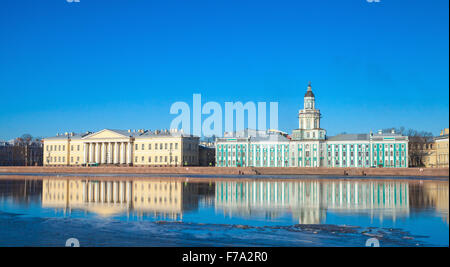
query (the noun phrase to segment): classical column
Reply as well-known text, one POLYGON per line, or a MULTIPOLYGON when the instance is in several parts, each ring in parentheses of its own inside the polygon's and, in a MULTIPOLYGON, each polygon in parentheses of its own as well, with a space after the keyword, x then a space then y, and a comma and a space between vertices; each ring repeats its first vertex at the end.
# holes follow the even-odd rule
POLYGON ((120 152, 119 148, 119 144, 120 143, 116 142, 114 144, 114 163, 117 164, 118 164, 120 159, 119 158, 119 152, 120 152))
POLYGON ((111 143, 108 142, 107 145, 108 154, 107 163, 110 164, 112 163, 112 150, 111 143))
POLYGON ((90 163, 94 162, 94 147, 93 143, 89 143, 89 161, 90 163))
POLYGON ((106 149, 106 144, 104 143, 103 142, 101 146, 102 152, 101 163, 104 164, 108 163, 107 162, 106 153, 107 150, 106 149))
POLYGON ((100 163, 100 158, 101 154, 100 143, 96 143, 95 145, 96 151, 96 157, 95 161, 96 163, 100 163))
POLYGON ((83 163, 86 164, 88 159, 87 158, 87 143, 84 143, 83 146, 83 163))
POLYGON ((127 164, 132 164, 132 144, 133 143, 129 142, 127 144, 127 164))
POLYGON ((120 145, 120 151, 121 149, 120 156, 120 162, 121 164, 125 164, 126 163, 125 158, 126 153, 125 148, 125 143, 121 142, 120 145))

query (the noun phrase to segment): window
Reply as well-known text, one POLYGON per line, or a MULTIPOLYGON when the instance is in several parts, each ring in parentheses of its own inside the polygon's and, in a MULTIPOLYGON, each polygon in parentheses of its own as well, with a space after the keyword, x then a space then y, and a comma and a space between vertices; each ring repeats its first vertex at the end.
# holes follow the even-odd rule
POLYGON ((138 157, 136 155, 135 160, 137 163, 138 161, 138 157))
POLYGON ((146 145, 142 144, 142 150, 145 150, 145 146, 146 145))
POLYGON ((148 144, 148 149, 151 150, 151 144, 148 144))
POLYGON ((159 149, 158 148, 158 143, 155 143, 155 150, 159 149))
POLYGON ((155 162, 158 162, 158 159, 156 155, 155 158, 155 162))
POLYGON ((138 144, 135 144, 135 150, 138 150, 138 144))
POLYGON ((178 143, 175 143, 175 149, 178 149, 178 143))
POLYGON ((164 145, 164 149, 168 150, 166 149, 168 149, 168 144, 166 142, 164 145))

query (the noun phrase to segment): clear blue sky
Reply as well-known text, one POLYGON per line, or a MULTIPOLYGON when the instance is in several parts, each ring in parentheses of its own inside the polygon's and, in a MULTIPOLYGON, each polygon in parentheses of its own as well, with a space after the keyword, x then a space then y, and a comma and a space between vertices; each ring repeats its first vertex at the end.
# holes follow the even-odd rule
POLYGON ((192 93, 201 93, 204 101, 216 101, 222 104, 226 101, 279 101, 279 128, 289 132, 298 126, 297 111, 303 106, 303 97, 308 81, 312 81, 317 106, 323 114, 322 126, 332 135, 342 132, 357 133, 395 126, 403 126, 438 134, 441 128, 448 127, 449 115, 449 0, 383 0, 379 3, 369 3, 365 0, 276 0, 83 0, 79 3, 68 3, 64 0, 2 0, 0 6, 0 139, 8 139, 27 133, 37 136, 52 136, 59 132, 97 130, 105 128, 124 129, 167 129, 175 116, 169 114, 170 105, 176 101, 192 102, 192 93))

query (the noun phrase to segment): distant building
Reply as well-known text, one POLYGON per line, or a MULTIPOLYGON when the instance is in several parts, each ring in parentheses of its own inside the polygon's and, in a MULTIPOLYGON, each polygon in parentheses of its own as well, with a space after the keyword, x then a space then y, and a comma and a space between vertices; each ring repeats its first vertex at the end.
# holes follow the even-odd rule
POLYGON ((439 167, 449 167, 449 128, 444 128, 446 129, 442 130, 440 136, 439 136, 434 139, 435 141, 436 153, 436 166, 439 167))
POLYGON ((41 166, 43 163, 43 147, 41 141, 35 141, 25 142, 18 140, 6 141, 0 141, 0 166, 41 166))
POLYGON ((221 138, 216 138, 216 166, 227 167, 251 166, 256 167, 379 167, 402 168, 408 167, 408 137, 393 132, 385 133, 380 130, 376 133, 362 134, 345 134, 327 138, 325 130, 320 127, 321 112, 315 107, 315 96, 309 84, 304 99, 304 108, 298 112, 299 128, 294 130, 291 136, 284 132, 272 130, 265 131, 247 130, 235 133, 227 133, 221 138))
POLYGON ((191 135, 185 134, 181 131, 175 130, 155 130, 157 131, 143 130, 134 131, 128 130, 115 130, 105 129, 95 133, 89 132, 83 134, 67 133, 44 139, 44 165, 49 166, 59 166, 64 165, 68 166, 93 165, 154 166, 194 166, 199 165, 198 151, 199 147, 199 138, 191 135))
POLYGON ((432 141, 421 144, 414 144, 417 146, 422 146, 421 150, 423 154, 422 160, 423 162, 423 166, 427 168, 436 168, 449 167, 448 155, 449 153, 449 128, 444 128, 446 129, 442 130, 439 136, 433 138, 432 141))
POLYGON ((200 144, 199 147, 199 165, 202 166, 215 166, 215 147, 207 144, 200 144))

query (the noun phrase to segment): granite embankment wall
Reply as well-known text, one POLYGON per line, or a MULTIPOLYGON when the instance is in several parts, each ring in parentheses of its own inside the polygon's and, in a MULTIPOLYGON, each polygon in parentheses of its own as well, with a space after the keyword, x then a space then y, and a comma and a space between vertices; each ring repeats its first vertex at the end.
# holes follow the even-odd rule
POLYGON ((116 167, 112 166, 106 167, 18 167, 0 166, 0 173, 76 173, 85 174, 92 173, 115 174, 179 174, 204 175, 237 175, 241 174, 248 175, 316 175, 339 176, 412 176, 449 176, 449 168, 408 168, 404 169, 400 168, 395 169, 393 168, 302 168, 290 167, 286 168, 268 167, 253 168, 249 167, 242 168, 232 167, 223 168, 219 167, 116 167))

